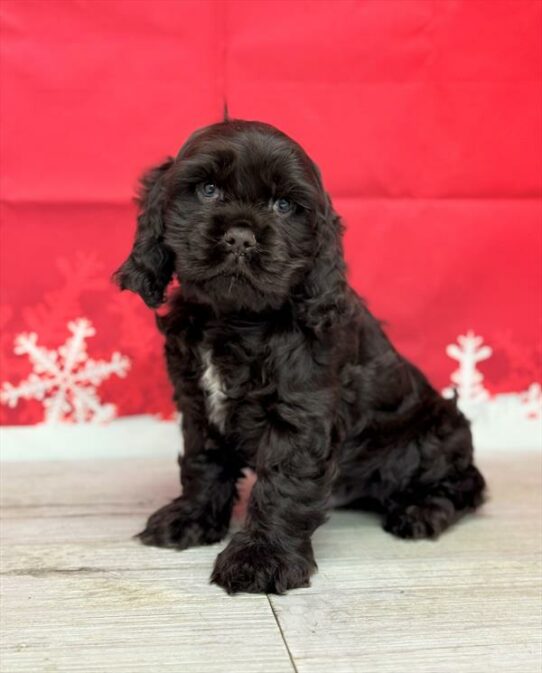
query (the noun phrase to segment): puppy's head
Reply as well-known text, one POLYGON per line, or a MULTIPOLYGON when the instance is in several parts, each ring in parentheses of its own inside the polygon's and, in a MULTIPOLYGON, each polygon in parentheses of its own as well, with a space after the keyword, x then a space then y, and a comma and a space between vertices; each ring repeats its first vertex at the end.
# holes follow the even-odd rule
POLYGON ((170 159, 143 177, 136 239, 131 254, 117 272, 116 279, 121 287, 138 292, 149 306, 156 307, 164 300, 165 289, 175 272, 184 290, 222 310, 246 309, 255 311, 279 306, 304 287, 307 296, 331 289, 333 271, 343 272, 339 222, 323 189, 318 170, 300 146, 275 128, 259 122, 226 121, 199 130, 189 138, 175 159, 170 159))

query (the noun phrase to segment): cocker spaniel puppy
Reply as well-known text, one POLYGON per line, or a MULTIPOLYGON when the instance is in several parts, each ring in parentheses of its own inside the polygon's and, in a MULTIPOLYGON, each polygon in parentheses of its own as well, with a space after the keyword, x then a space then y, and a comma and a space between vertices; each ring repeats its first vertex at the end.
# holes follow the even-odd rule
POLYGON ((211 580, 230 592, 277 592, 307 586, 316 566, 310 537, 333 506, 370 506, 382 512, 384 529, 402 538, 435 538, 462 515, 476 508, 483 499, 484 479, 474 465, 471 432, 455 401, 442 399, 419 370, 400 355, 346 279, 342 245, 342 225, 323 187, 318 168, 296 142, 265 123, 231 120, 195 131, 177 154, 143 176, 137 231, 131 254, 115 275, 120 288, 138 292, 151 308, 164 303, 166 288, 175 273, 181 285, 169 300, 169 312, 156 320, 165 337, 165 354, 176 403, 181 411, 184 452, 181 461, 182 495, 152 515, 139 537, 144 544, 177 548, 216 543, 226 536, 242 470, 251 467, 258 476, 248 503, 246 522, 216 559, 211 580))

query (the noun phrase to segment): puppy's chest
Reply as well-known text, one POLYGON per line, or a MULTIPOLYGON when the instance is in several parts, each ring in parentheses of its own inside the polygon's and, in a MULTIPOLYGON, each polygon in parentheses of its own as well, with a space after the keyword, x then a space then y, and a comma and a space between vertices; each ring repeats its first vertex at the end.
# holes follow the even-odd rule
POLYGON ((218 356, 211 347, 200 346, 199 353, 201 365, 199 383, 204 395, 206 412, 208 421, 222 433, 226 432, 228 418, 249 391, 257 385, 258 375, 256 362, 248 362, 244 359, 237 359, 231 357, 218 356))
POLYGON ((228 399, 226 381, 217 364, 213 361, 211 349, 200 348, 200 355, 202 368, 200 378, 200 386, 204 392, 206 411, 209 422, 216 426, 223 433, 225 430, 225 424, 228 408, 228 399))

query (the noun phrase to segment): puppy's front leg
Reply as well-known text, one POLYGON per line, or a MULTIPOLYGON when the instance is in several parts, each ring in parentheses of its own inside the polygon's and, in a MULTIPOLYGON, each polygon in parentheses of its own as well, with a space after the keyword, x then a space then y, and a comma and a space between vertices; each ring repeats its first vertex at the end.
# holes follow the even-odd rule
POLYGON ((245 529, 234 535, 228 546, 217 558, 211 580, 231 593, 242 591, 257 593, 284 593, 286 590, 309 585, 310 576, 316 570, 311 541, 312 532, 326 519, 326 506, 330 493, 334 471, 330 438, 329 391, 314 394, 298 393, 280 401, 270 410, 268 423, 258 451, 256 468, 257 478, 249 502, 245 529))
POLYGON ((242 475, 242 465, 235 451, 219 440, 211 438, 208 433, 208 428, 197 427, 190 414, 186 413, 183 420, 183 429, 185 452, 180 462, 181 470, 182 495, 157 511, 148 519, 145 529, 137 536, 144 544, 182 549, 194 546, 210 544, 218 542, 227 534, 234 502, 237 495, 236 485, 238 480, 242 475))

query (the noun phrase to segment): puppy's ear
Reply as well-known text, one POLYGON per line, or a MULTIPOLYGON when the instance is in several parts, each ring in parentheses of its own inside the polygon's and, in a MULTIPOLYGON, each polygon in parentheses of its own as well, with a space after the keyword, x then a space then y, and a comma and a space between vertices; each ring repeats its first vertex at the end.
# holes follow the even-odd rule
POLYGON ((324 331, 335 324, 344 313, 347 305, 346 296, 347 285, 346 278, 346 267, 342 244, 343 226, 340 218, 334 210, 329 196, 322 190, 320 205, 316 213, 316 249, 313 263, 304 283, 304 301, 305 319, 308 325, 317 332, 324 331))
POLYGON ((171 157, 168 160, 144 174, 141 180, 141 187, 138 200, 139 210, 137 229, 132 251, 128 258, 115 273, 113 278, 122 290, 127 289, 139 294, 150 308, 155 308, 163 304, 165 290, 172 277, 174 268, 174 253, 163 243, 164 225, 164 209, 167 196, 164 182, 167 173, 174 161, 171 157))

